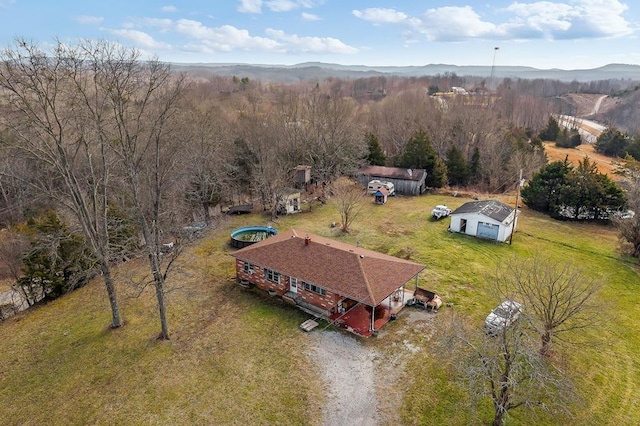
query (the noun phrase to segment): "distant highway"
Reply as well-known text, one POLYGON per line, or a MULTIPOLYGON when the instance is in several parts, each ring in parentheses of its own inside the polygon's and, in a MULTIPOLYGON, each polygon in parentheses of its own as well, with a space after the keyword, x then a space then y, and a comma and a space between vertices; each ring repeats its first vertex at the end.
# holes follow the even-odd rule
POLYGON ((593 121, 566 115, 557 115, 556 117, 559 125, 569 129, 577 128, 578 131, 584 142, 591 144, 595 143, 597 139, 605 130, 606 126, 593 121))

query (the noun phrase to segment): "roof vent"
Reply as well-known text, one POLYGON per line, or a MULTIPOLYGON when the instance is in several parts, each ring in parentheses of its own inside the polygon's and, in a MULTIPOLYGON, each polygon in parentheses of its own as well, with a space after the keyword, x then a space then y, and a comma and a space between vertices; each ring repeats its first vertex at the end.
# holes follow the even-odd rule
POLYGON ((308 234, 307 236, 306 234, 305 241, 305 245, 308 245, 310 243, 311 239, 308 234))
POLYGON ((413 172, 412 169, 407 169, 407 174, 408 172, 409 177, 412 177, 413 172))
POLYGON ((360 258, 363 259, 365 256, 362 254, 360 254, 360 258))

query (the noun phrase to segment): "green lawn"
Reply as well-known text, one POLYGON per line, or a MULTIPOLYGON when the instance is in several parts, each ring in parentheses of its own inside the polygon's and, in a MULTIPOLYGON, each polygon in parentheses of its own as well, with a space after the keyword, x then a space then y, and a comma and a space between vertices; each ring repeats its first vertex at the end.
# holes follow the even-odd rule
MULTIPOLYGON (((240 226, 269 224, 270 218, 256 214, 231 217, 187 250, 180 259, 180 269, 171 274, 168 312, 172 341, 156 342, 159 327, 151 288, 136 298, 132 280, 148 267, 141 259, 119 267, 116 275, 125 327, 109 331, 109 307, 100 280, 63 298, 0 324, 0 418, 3 425, 26 424, 318 424, 324 393, 317 369, 304 354, 309 338, 297 327, 307 317, 295 308, 260 293, 243 290, 233 282, 234 268, 228 244, 230 232, 240 226)), ((582 399, 573 409, 574 417, 562 419, 540 415, 535 424, 638 424, 640 420, 640 280, 634 262, 618 255, 616 231, 598 226, 557 222, 525 209, 512 245, 496 244, 447 232, 448 220, 431 222, 430 211, 437 203, 456 208, 468 199, 432 195, 417 197, 391 197, 385 206, 368 205, 348 236, 329 226, 340 217, 330 206, 314 205, 312 210, 270 223, 281 231, 292 227, 427 264, 427 270, 421 274, 420 286, 437 291, 452 307, 442 308, 436 319, 444 318, 455 308, 480 326, 485 315, 497 301, 489 293, 490 277, 507 256, 528 256, 540 251, 555 259, 569 260, 606 283, 599 295, 602 301, 602 322, 580 336, 592 344, 560 349, 556 359, 571 373, 582 399)), ((449 364, 431 351, 427 336, 413 335, 411 339, 423 347, 398 374, 397 385, 404 394, 402 416, 405 424, 477 424, 478 417, 466 409, 467 397, 451 376, 449 364)), ((401 320, 388 324, 385 334, 365 342, 392 357, 404 325, 401 320)), ((508 424, 532 424, 532 419, 515 411, 508 424)), ((488 404, 481 408, 480 421, 489 422, 492 413, 488 404)))

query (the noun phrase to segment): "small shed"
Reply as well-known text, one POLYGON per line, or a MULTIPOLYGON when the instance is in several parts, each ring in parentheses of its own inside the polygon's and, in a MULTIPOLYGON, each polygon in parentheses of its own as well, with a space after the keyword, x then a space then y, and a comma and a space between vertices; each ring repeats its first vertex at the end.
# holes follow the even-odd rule
POLYGON ((367 166, 359 170, 358 177, 358 181, 367 188, 369 182, 373 180, 379 180, 389 182, 393 184, 396 193, 408 195, 420 195, 426 191, 426 170, 422 169, 409 169, 393 167, 377 166, 367 166))
POLYGON ((451 213, 450 231, 462 233, 486 239, 502 242, 506 241, 509 237, 517 229, 517 213, 515 209, 497 200, 484 200, 469 202, 464 204, 451 213))
POLYGON ((278 211, 279 214, 291 214, 296 213, 301 211, 301 191, 293 188, 289 188, 284 190, 279 202, 278 211))
POLYGON ((307 165, 299 165, 294 168, 294 183, 296 188, 302 188, 306 189, 308 185, 311 180, 311 166, 307 165))
POLYGON ((380 205, 386 204, 388 198, 389 192, 386 188, 382 187, 381 187, 373 194, 374 198, 374 203, 377 204, 382 204, 380 205))

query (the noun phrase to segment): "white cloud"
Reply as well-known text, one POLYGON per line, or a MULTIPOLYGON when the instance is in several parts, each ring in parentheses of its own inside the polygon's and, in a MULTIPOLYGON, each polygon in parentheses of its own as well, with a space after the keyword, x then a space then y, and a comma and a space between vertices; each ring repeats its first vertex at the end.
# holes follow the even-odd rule
POLYGON ((161 7, 161 11, 163 12, 167 12, 169 13, 173 12, 177 12, 178 8, 172 5, 169 5, 161 7))
POLYGON ((377 24, 394 24, 401 23, 407 20, 408 16, 404 12, 399 12, 393 9, 383 8, 369 8, 362 11, 353 9, 352 14, 361 19, 377 24))
POLYGON ((287 34, 281 30, 267 29, 266 32, 269 36, 286 44, 288 52, 319 53, 333 53, 350 54, 358 52, 357 48, 345 44, 336 38, 328 37, 303 37, 293 34, 287 34))
POLYGON ((0 1, 0 8, 4 8, 14 3, 16 1, 14 0, 2 0, 4 1, 0 1))
MULTIPOLYGON (((135 21, 138 25, 150 27, 159 28, 161 32, 166 32, 170 30, 174 25, 173 20, 168 18, 145 18, 135 21)), ((134 24, 129 24, 128 27, 133 29, 134 24)))
POLYGON ((121 29, 119 30, 110 30, 110 32, 116 35, 133 42, 138 47, 146 48, 151 49, 169 49, 172 47, 168 44, 164 43, 155 41, 152 36, 144 32, 136 30, 128 29, 121 29))
POLYGON ((286 12, 300 8, 310 8, 314 7, 314 2, 311 0, 267 0, 263 2, 271 11, 276 12, 286 12))
POLYGON ((270 0, 266 1, 266 5, 271 11, 278 12, 285 12, 293 10, 301 6, 296 1, 288 0, 270 0))
MULTIPOLYGON (((264 36, 257 36, 244 29, 229 25, 225 25, 214 27, 208 26, 197 20, 185 19, 172 20, 172 19, 144 18, 128 22, 132 26, 110 31, 115 35, 134 41, 136 45, 148 48, 168 49, 172 46, 156 41, 150 34, 161 33, 180 37, 181 49, 196 52, 208 53, 242 51, 280 53, 327 53, 350 54, 358 52, 358 49, 332 37, 301 36, 274 29, 267 29, 264 36)), ((310 19, 320 19, 312 15, 310 19)), ((175 51, 176 42, 172 42, 175 51)))
POLYGON ((287 12, 301 8, 313 8, 315 3, 313 0, 240 0, 240 4, 237 9, 240 13, 254 13, 258 14, 262 12, 263 5, 273 12, 287 12))
POLYGON ((179 33, 195 39, 205 44, 206 47, 215 51, 230 51, 235 49, 275 51, 281 51, 282 45, 276 41, 268 38, 253 36, 246 30, 240 29, 229 25, 225 25, 220 27, 208 27, 197 21, 182 19, 175 23, 174 30, 179 33))
POLYGON ((238 12, 245 13, 261 13, 262 0, 240 0, 240 4, 237 8, 238 12))
POLYGON ((580 38, 612 37, 632 34, 633 30, 630 23, 622 15, 629 7, 617 0, 584 0, 580 1, 572 0, 567 3, 554 3, 543 1, 526 4, 514 3, 503 10, 508 13, 513 13, 522 25, 531 29, 539 31, 551 38, 560 38, 565 39, 580 38))
POLYGON ((303 20, 308 21, 318 21, 322 19, 318 16, 317 15, 305 12, 302 12, 301 16, 303 20))
POLYGON ((87 16, 77 16, 73 18, 74 20, 75 21, 81 24, 88 24, 93 25, 101 23, 104 19, 103 17, 87 16))
POLYGON ((457 41, 469 38, 494 36, 499 32, 496 25, 482 20, 480 16, 469 6, 459 7, 451 7, 448 6, 435 9, 430 9, 421 16, 407 20, 411 28, 427 36, 430 41, 457 41))
POLYGON ((537 1, 530 3, 515 2, 504 8, 496 10, 492 20, 488 20, 487 15, 480 15, 470 6, 459 7, 449 6, 429 9, 419 16, 410 16, 398 10, 385 8, 372 8, 351 11, 354 16, 377 25, 382 24, 395 24, 403 26, 407 30, 421 34, 431 41, 460 41, 473 38, 481 38, 493 40, 562 39, 576 39, 623 36, 632 34, 636 28, 623 16, 629 7, 618 0, 565 0, 564 2, 544 1, 537 1))

